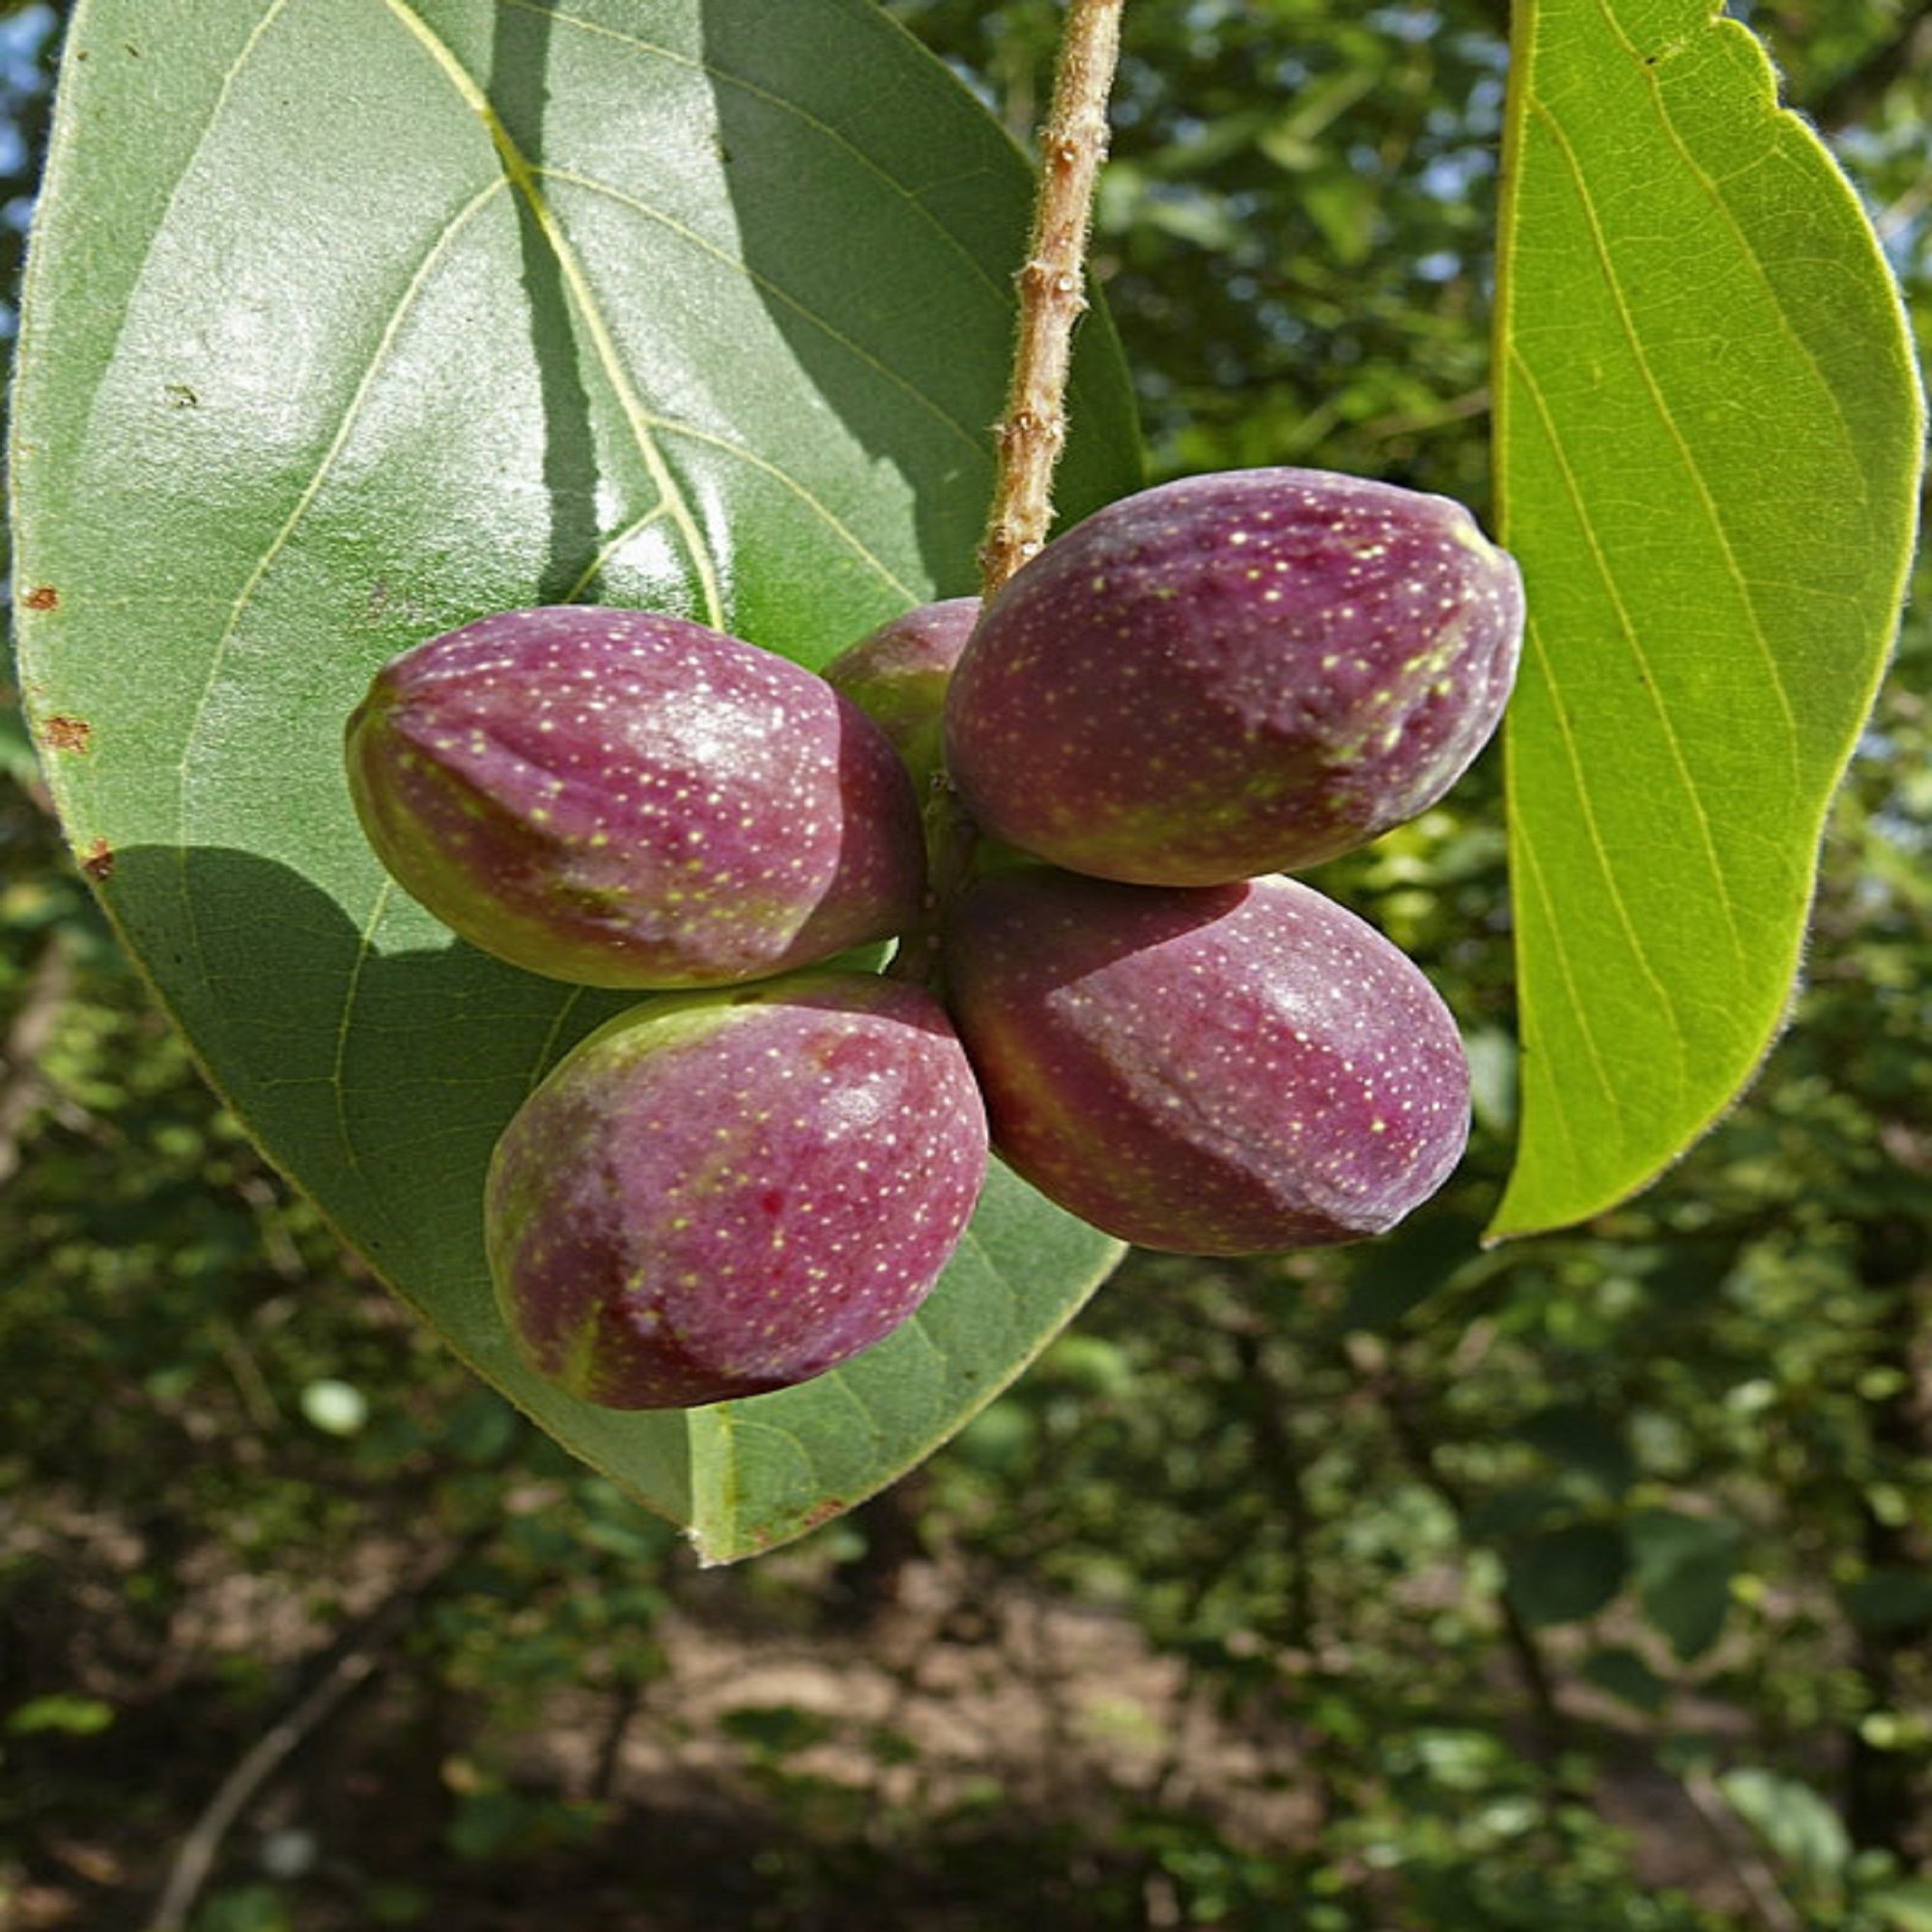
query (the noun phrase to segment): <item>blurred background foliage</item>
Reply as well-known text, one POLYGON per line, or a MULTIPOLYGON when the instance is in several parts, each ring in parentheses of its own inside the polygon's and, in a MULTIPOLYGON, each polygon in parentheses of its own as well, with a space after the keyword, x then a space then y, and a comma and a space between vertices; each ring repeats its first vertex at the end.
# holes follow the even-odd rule
MULTIPOLYGON (((1932 752, 1922 597, 1829 835, 1807 968, 1789 1030, 1748 1099, 1650 1194, 1589 1227, 1485 1253, 1474 1239, 1507 1165, 1512 1080, 1507 902, 1492 766, 1434 813, 1321 875, 1425 963, 1467 1026, 1481 1089, 1477 1140, 1459 1180, 1394 1237, 1359 1249, 1237 1265, 1136 1255, 1035 1372, 910 1481, 772 1560, 715 1573, 446 1360, 251 1151, 119 956, 52 825, 16 713, 0 706, 0 1926, 269 1932, 521 1926, 537 1914, 615 1928, 1210 1927, 1270 1932, 1924 1932, 1932 1920, 1932 752)), ((1135 0, 1096 261, 1139 378, 1155 475, 1286 460, 1357 470, 1485 500, 1486 332, 1505 12, 1481 0, 1350 9, 1328 0, 1135 0)), ((1932 273, 1932 20, 1922 0, 1795 0, 1742 9, 1863 191, 1921 321, 1932 273)), ((1059 9, 1048 0, 890 0, 1025 139, 1039 116, 1059 9)), ((44 127, 57 8, 0 8, 0 271, 14 284, 44 127)))

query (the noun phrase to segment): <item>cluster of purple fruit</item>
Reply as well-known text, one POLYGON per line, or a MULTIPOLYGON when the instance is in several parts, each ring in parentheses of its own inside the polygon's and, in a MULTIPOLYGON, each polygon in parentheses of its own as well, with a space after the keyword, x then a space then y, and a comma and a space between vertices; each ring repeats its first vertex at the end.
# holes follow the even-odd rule
POLYGON ((1278 1251, 1379 1234, 1437 1188, 1463 1151, 1468 1072, 1455 1022, 1419 970, 1368 923, 1285 873, 1350 850, 1425 810, 1462 774, 1495 727, 1514 677, 1523 617, 1517 569, 1450 500, 1320 471, 1262 469, 1185 480, 1122 499, 1055 539, 992 598, 924 606, 881 628, 818 674, 685 619, 611 609, 545 608, 493 615, 411 649, 381 670, 347 732, 351 789, 370 840, 399 882, 464 937, 507 961, 566 981, 660 993, 581 1041, 526 1101, 498 1143, 486 1192, 489 1255, 506 1322, 536 1370, 582 1399, 621 1407, 692 1406, 801 1382, 884 1337, 918 1307, 965 1232, 992 1149, 1049 1197, 1113 1236, 1202 1256, 1278 1251), (838 955, 914 933, 936 942, 936 990, 838 955), (940 895, 928 883, 926 817, 956 855, 955 809, 978 830, 978 865, 940 895))

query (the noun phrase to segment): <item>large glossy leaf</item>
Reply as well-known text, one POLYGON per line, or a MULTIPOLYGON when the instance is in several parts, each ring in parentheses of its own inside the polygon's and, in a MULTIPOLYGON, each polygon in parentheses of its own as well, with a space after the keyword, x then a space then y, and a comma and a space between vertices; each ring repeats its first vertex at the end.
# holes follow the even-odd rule
MULTIPOLYGON (((484 960, 387 885, 358 836, 339 769, 341 724, 378 663, 420 637, 495 609, 573 597, 684 611, 813 666, 907 603, 971 586, 1030 187, 1022 159, 952 77, 864 0, 205 0, 159 14, 148 0, 84 0, 73 20, 24 307, 14 428, 19 648, 26 701, 71 839, 124 936, 250 1129, 461 1354, 562 1439, 727 1558, 782 1539, 881 1485, 959 1424, 1052 1335, 1118 1252, 1002 1175, 928 1311, 889 1344, 807 1388, 685 1416, 622 1416, 565 1401, 518 1369, 492 1309, 477 1223, 481 1176, 496 1134, 540 1072, 614 1004, 484 960)), ((1071 513, 1139 480, 1127 388, 1103 321, 1085 338, 1062 499, 1071 513)))
POLYGON ((1922 418, 1901 311, 1872 231, 1814 133, 1776 103, 1774 78, 1756 41, 1702 0, 1532 0, 1515 12, 1495 380, 1501 531, 1522 563, 1532 614, 1524 668, 1507 730, 1507 759, 1522 1047, 1521 1135, 1518 1162, 1492 1233, 1515 1234, 1587 1217, 1646 1182, 1714 1120, 1749 1077, 1783 1017, 1799 958, 1824 812, 1865 716, 1892 636, 1912 536, 1922 418))

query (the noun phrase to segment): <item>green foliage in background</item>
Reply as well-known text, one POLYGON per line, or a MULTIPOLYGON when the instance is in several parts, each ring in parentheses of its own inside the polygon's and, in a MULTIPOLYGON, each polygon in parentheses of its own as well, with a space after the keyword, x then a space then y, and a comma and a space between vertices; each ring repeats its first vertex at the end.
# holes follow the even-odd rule
MULTIPOLYGON (((83 1924, 143 1923, 176 1843, 236 1764, 357 1645, 381 1667, 237 1825, 197 1902, 197 1931, 491 1925, 516 1908, 630 1927, 1227 1926, 1403 1932, 1913 1932, 1927 1922, 1932 1725, 1932 1442, 1924 1339, 1932 1330, 1932 732, 1922 605, 1835 807, 1794 1021, 1747 1099, 1652 1191, 1583 1228, 1486 1251, 1479 1242, 1511 1160, 1515 1006, 1496 770, 1486 764, 1444 809, 1322 876, 1425 962, 1470 1027, 1482 1105, 1466 1174, 1401 1236, 1361 1249, 1246 1266, 1132 1257, 1064 1337, 913 1482, 758 1566, 700 1574, 677 1537, 476 1383, 343 1249, 199 1085, 62 851, 17 717, 0 711, 0 1333, 11 1374, 0 1463, 0 1897, 83 1924), (1208 1783, 1179 1736, 1119 1733, 1107 1776, 1063 1770, 1055 1797, 1029 1811, 940 1783, 943 1762, 885 1724, 752 1696, 714 1736, 692 1735, 660 1698, 679 1629, 742 1633, 743 1658, 811 1640, 873 1644, 867 1591, 905 1551, 945 1600, 935 1656, 1003 1603, 1047 1598, 1144 1639, 1194 1712, 1238 1741, 1208 1783), (665 1745, 713 1813, 628 1796, 614 1766, 639 1732, 665 1745), (250 1648, 251 1604, 314 1633, 300 1669, 250 1648), (582 1776, 533 1773, 526 1742, 546 1727, 588 1742, 582 1776), (826 1769, 829 1746, 868 1769, 861 1783, 826 1769)), ((1487 12, 1135 0, 1101 256, 1159 471, 1306 459, 1487 498, 1483 385, 1501 43, 1487 12)), ((1929 104, 1909 24, 1873 6, 1795 4, 1753 19, 1859 182, 1916 304, 1931 284, 1921 135, 1929 104)), ((1026 128, 1057 8, 909 2, 893 9, 1026 128)))

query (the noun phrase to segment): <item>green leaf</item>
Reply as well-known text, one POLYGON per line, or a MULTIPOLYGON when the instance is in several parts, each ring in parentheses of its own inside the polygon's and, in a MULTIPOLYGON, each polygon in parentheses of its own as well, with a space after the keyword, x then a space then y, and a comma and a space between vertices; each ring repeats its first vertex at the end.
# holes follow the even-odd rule
MULTIPOLYGON (((492 1304, 478 1223, 482 1176, 497 1134, 544 1069, 621 1001, 527 977, 475 954, 387 883, 357 831, 341 773, 341 726, 379 664, 420 638, 491 611, 571 597, 685 612, 813 666, 907 604, 972 587, 1031 188, 1024 161, 956 80, 866 0, 202 0, 157 31, 148 0, 84 0, 72 18, 23 310, 14 449, 22 692, 70 837, 125 940, 250 1131, 462 1356, 557 1437, 724 1559, 782 1540, 892 1479, 992 1397, 1064 1323, 1120 1251, 1001 1174, 955 1264, 913 1326, 838 1374, 795 1391, 688 1416, 601 1412, 554 1394, 515 1362, 492 1304)), ((1061 504, 1079 515, 1139 483, 1126 379, 1104 317, 1083 333, 1061 504)))
POLYGON ((781 1760, 823 1743, 837 1731, 835 1723, 826 1714, 794 1705, 742 1705, 720 1714, 718 1727, 724 1735, 750 1747, 755 1755, 771 1760, 781 1760))
POLYGON ((1581 1675, 1598 1689, 1654 1717, 1662 1709, 1670 1688, 1636 1652, 1626 1647, 1613 1647, 1593 1652, 1581 1662, 1581 1675))
POLYGON ((192 1921, 192 1932, 288 1932, 292 1924, 288 1903, 280 1889, 271 1884, 257 1883, 216 1889, 197 1911, 192 1921))
POLYGON ((1385 1236, 1360 1249, 1349 1279, 1348 1297, 1334 1323, 1339 1330, 1389 1330, 1429 1298, 1444 1293, 1486 1265, 1480 1247, 1480 1221, 1441 1209, 1412 1215, 1385 1236))
POLYGON ((1622 1421, 1579 1404, 1552 1405, 1523 1421, 1520 1432, 1524 1439, 1554 1461, 1577 1474, 1607 1496, 1620 1495, 1635 1478, 1636 1466, 1622 1421))
POLYGON ((1605 1607, 1618 1593, 1624 1578, 1627 1557, 1623 1537, 1611 1526, 1574 1522, 1538 1534, 1506 1554, 1506 1591, 1512 1603, 1526 1621, 1534 1625, 1561 1624, 1585 1619, 1605 1607))
POLYGON ((1804 926, 1824 814, 1868 709, 1893 635, 1914 526, 1923 412, 1900 304, 1868 222, 1814 133, 1776 104, 1774 75, 1756 41, 1701 0, 1539 0, 1516 11, 1494 361, 1500 533, 1522 564, 1531 616, 1522 673, 1506 732, 1522 1063, 1521 1131, 1516 1167, 1491 1234, 1514 1236, 1588 1217, 1643 1185, 1714 1121, 1752 1074, 1785 1014, 1804 926))
POLYGON ((1909 1630, 1918 1625, 1932 1625, 1932 1576, 1916 1569, 1895 1566, 1874 1568, 1849 1584, 1842 1594, 1848 1615, 1871 1630, 1909 1630))
POLYGON ((1910 1879, 1861 1893, 1859 1902, 1867 1911, 1877 1914, 1886 1923, 1901 1932, 1932 1932, 1932 1880, 1910 1879))
POLYGON ((1540 1479, 1494 1488, 1479 1497, 1467 1513, 1463 1524, 1464 1536, 1472 1543, 1495 1542, 1505 1544, 1523 1541, 1568 1515, 1574 1506, 1559 1485, 1540 1479))
POLYGON ((1756 1833, 1788 1868, 1813 1885, 1832 1889, 1841 1883, 1854 1852, 1844 1824, 1830 1804, 1806 1784, 1761 1769, 1746 1766, 1719 1775, 1717 1783, 1726 1801, 1742 1820, 1756 1833))
POLYGON ((94 1735, 109 1727, 117 1716, 112 1706, 97 1698, 71 1692, 53 1692, 29 1699, 8 1712, 3 1728, 12 1735, 61 1733, 78 1737, 94 1735))
POLYGON ((1679 1659, 1688 1662, 1709 1649, 1720 1634, 1731 1605, 1730 1583, 1737 1565, 1738 1536, 1732 1525, 1668 1510, 1655 1509, 1636 1512, 1626 1524, 1640 1604, 1652 1623, 1667 1637, 1679 1659))

